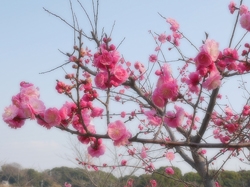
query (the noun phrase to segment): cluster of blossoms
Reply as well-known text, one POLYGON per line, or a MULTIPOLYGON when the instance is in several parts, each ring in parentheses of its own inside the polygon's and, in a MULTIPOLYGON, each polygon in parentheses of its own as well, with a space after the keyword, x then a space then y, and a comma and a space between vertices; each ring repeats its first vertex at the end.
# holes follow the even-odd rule
POLYGON ((98 68, 99 70, 97 73, 95 77, 95 83, 97 87, 104 90, 104 89, 109 88, 113 86, 116 87, 120 85, 126 81, 129 76, 127 70, 123 68, 121 64, 119 64, 120 57, 119 53, 116 49, 116 47, 112 44, 110 45, 108 44, 110 40, 105 38, 104 43, 100 45, 99 52, 95 53, 94 56, 94 60, 93 62, 94 66, 98 68))

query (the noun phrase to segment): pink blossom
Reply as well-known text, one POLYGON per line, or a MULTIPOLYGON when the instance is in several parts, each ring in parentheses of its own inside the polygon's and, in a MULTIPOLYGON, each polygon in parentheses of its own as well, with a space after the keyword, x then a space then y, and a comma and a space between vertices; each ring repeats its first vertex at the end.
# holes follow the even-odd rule
POLYGON ((135 68, 135 69, 139 70, 140 74, 143 74, 146 70, 143 64, 139 62, 135 62, 134 66, 135 68))
POLYGON ((155 62, 157 61, 157 56, 154 54, 152 54, 151 56, 150 54, 149 61, 154 63, 155 62))
POLYGON ((175 156, 176 155, 172 152, 167 152, 166 154, 166 158, 170 161, 174 160, 175 156))
POLYGON ((143 145, 140 155, 142 159, 145 159, 147 157, 147 153, 146 150, 147 150, 143 145))
POLYGON ((178 95, 178 86, 176 80, 172 80, 174 81, 169 81, 163 84, 159 87, 158 88, 157 92, 159 92, 162 98, 167 99, 172 99, 172 100, 176 99, 176 98, 178 95))
POLYGON ((198 86, 201 79, 201 77, 198 72, 193 72, 189 74, 189 79, 186 79, 185 83, 186 82, 188 86, 190 91, 193 93, 194 93, 198 94, 200 89, 199 86, 198 86))
POLYGON ((47 109, 44 113, 44 119, 46 123, 48 123, 49 126, 47 127, 50 128, 53 126, 58 126, 60 124, 61 120, 61 118, 59 112, 57 108, 51 108, 47 109))
POLYGON ((152 100, 155 105, 159 107, 164 107, 167 103, 167 99, 165 99, 163 98, 161 93, 160 93, 158 89, 156 89, 153 94, 152 96, 152 100))
POLYGON ((218 71, 213 71, 206 80, 206 81, 202 83, 204 84, 202 84, 204 88, 208 89, 206 90, 211 90, 215 89, 221 85, 221 79, 222 77, 218 71))
POLYGON ((111 78, 111 84, 116 87, 117 86, 118 86, 125 82, 129 76, 129 75, 125 69, 120 65, 118 66, 116 66, 113 71, 112 70, 113 76, 111 78))
POLYGON ((199 152, 199 154, 203 155, 207 153, 208 152, 204 149, 201 149, 199 152))
POLYGON ((167 167, 165 170, 166 174, 170 175, 174 175, 174 169, 173 171, 172 167, 167 167))
POLYGON ((157 82, 157 83, 156 87, 160 87, 161 85, 165 83, 173 80, 172 76, 172 72, 169 64, 164 64, 161 68, 161 73, 159 74, 160 76, 157 82))
POLYGON ((126 160, 122 160, 121 163, 122 166, 124 166, 128 163, 127 162, 126 160))
POLYGON ((72 55, 72 56, 69 57, 69 61, 72 62, 77 62, 77 57, 72 55))
POLYGON ((90 143, 90 145, 87 150, 88 150, 89 155, 91 155, 93 157, 98 157, 104 154, 105 152, 106 147, 105 146, 102 142, 102 139, 97 139, 99 140, 96 140, 90 143))
POLYGON ((240 9, 239 11, 240 15, 244 14, 248 12, 248 7, 246 5, 242 5, 241 4, 240 9))
POLYGON ((98 107, 95 107, 91 108, 91 117, 94 117, 92 118, 97 117, 98 117, 102 115, 103 109, 98 107))
POLYGON ((73 186, 69 183, 65 182, 64 185, 64 187, 70 187, 73 186))
POLYGON ((172 111, 170 111, 166 112, 166 114, 164 118, 164 120, 165 124, 173 128, 175 128, 181 125, 183 120, 185 116, 185 112, 184 112, 183 108, 179 107, 175 105, 175 107, 176 113, 172 111))
POLYGON ((198 70, 202 68, 206 68, 213 63, 213 61, 209 53, 201 51, 195 58, 194 60, 197 68, 198 70))
POLYGON ((245 105, 243 108, 242 115, 245 116, 250 115, 250 105, 245 105))
POLYGON ((218 57, 220 52, 219 49, 219 43, 214 40, 207 39, 205 42, 205 43, 201 48, 200 50, 205 52, 209 54, 212 60, 212 61, 216 61, 218 57))
POLYGON ((168 18, 166 21, 171 25, 170 29, 175 32, 176 31, 179 29, 179 24, 176 22, 177 21, 171 18, 168 18))
POLYGON ((110 138, 114 141, 114 145, 118 146, 122 145, 126 145, 130 142, 127 140, 131 137, 131 133, 127 131, 127 130, 123 122, 119 120, 118 120, 114 122, 109 124, 108 127, 108 134, 110 138))
POLYGON ((108 80, 108 72, 104 71, 101 71, 97 73, 94 80, 97 87, 104 90, 104 89, 108 88, 107 82, 108 80))
POLYGON ((215 186, 217 187, 221 187, 219 183, 217 182, 215 182, 215 186))
POLYGON ((118 140, 125 134, 126 130, 126 128, 123 122, 119 120, 118 120, 114 122, 109 124, 108 127, 108 133, 109 137, 113 140, 118 140))
POLYGON ((225 125, 225 126, 230 134, 234 133, 237 129, 238 127, 238 125, 236 124, 229 124, 225 125))
POLYGON ((129 143, 129 138, 133 137, 132 136, 132 134, 128 131, 126 131, 120 139, 116 140, 114 140, 114 145, 117 146, 128 145, 129 143))
POLYGON ((119 52, 118 52, 115 50, 111 50, 109 51, 105 49, 105 45, 101 45, 100 50, 100 52, 94 54, 94 60, 93 62, 96 67, 101 69, 104 70, 109 69, 113 69, 117 63, 120 57, 119 52))
POLYGON ((231 14, 233 14, 236 9, 236 7, 235 9, 236 5, 235 2, 231 1, 228 7, 230 11, 231 14))
POLYGON ((6 107, 2 116, 5 123, 6 123, 12 128, 20 128, 24 125, 25 119, 23 116, 23 114, 21 110, 14 105, 10 105, 9 107, 6 107))
POLYGON ((165 43, 167 38, 166 34, 164 33, 162 34, 160 34, 158 38, 158 39, 161 43, 165 43))
POLYGON ((240 19, 240 23, 242 27, 243 28, 247 30, 248 31, 250 31, 250 12, 248 12, 246 13, 241 15, 240 19))
POLYGON ((121 116, 123 119, 126 115, 126 112, 122 111, 124 112, 121 112, 121 116))
MULTIPOLYGON (((96 141, 97 140, 93 137, 90 137, 78 135, 77 137, 80 142, 84 144, 87 144, 92 141, 96 141)), ((87 128, 88 132, 93 134, 96 133, 95 126, 91 125, 89 125, 85 128, 87 128)), ((80 125, 80 126, 77 130, 82 134, 86 134, 86 132, 83 128, 81 124, 80 125)))
POLYGON ((19 112, 19 108, 15 105, 10 105, 10 106, 5 108, 4 111, 4 113, 2 115, 4 121, 12 120, 17 116, 19 112))
POLYGON ((156 180, 151 179, 150 181, 151 187, 157 187, 157 183, 156 180))
POLYGON ((148 121, 149 119, 149 124, 154 126, 158 126, 162 123, 162 119, 159 117, 157 115, 155 110, 152 110, 148 111, 144 111, 144 113, 147 117, 148 121))
POLYGON ((238 53, 236 49, 227 48, 223 50, 223 59, 224 59, 226 63, 230 63, 233 62, 239 58, 238 53))

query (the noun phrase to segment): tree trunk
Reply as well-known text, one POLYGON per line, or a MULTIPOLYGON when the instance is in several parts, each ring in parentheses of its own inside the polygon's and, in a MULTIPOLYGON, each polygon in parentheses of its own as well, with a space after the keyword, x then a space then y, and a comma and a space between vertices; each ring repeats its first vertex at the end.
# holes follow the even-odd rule
POLYGON ((198 173, 202 179, 203 181, 204 187, 216 187, 214 178, 209 174, 209 170, 207 161, 205 157, 203 155, 199 154, 199 149, 192 149, 192 156, 194 160, 195 164, 195 168, 198 173))

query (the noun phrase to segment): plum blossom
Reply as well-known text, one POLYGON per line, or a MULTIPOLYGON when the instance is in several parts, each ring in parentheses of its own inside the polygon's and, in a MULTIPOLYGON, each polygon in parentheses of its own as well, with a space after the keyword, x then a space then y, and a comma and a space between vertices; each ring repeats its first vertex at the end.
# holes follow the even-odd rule
POLYGON ((23 116, 23 114, 21 110, 15 105, 10 105, 10 106, 5 108, 4 111, 4 113, 2 115, 4 122, 5 122, 12 128, 20 128, 24 125, 25 119, 23 116))
POLYGON ((228 6, 229 9, 231 14, 233 14, 236 9, 236 7, 235 9, 236 5, 234 1, 231 1, 229 5, 228 6))
POLYGON ((213 71, 206 80, 206 81, 202 83, 204 84, 202 84, 204 88, 206 88, 208 90, 212 90, 218 88, 221 84, 221 79, 222 77, 218 71, 213 71))
POLYGON ((44 113, 44 121, 48 124, 47 128, 51 128, 53 126, 58 126, 60 124, 61 120, 61 118, 59 112, 57 108, 51 108, 47 109, 44 113))
POLYGON ((100 52, 95 53, 94 55, 94 59, 93 63, 96 67, 101 69, 103 70, 110 69, 110 70, 114 68, 118 61, 120 57, 119 52, 115 50, 115 47, 112 47, 111 50, 107 50, 105 44, 102 44, 100 48, 100 52))
POLYGON ((247 30, 248 31, 250 31, 250 12, 248 12, 246 13, 241 15, 240 19, 240 23, 242 27, 243 28, 247 30))
POLYGON ((157 183, 156 180, 151 179, 150 181, 151 187, 157 187, 157 183))
POLYGON ((121 163, 122 166, 124 166, 128 163, 127 162, 126 160, 122 160, 121 163))
POLYGON ((97 87, 104 90, 104 89, 108 88, 107 82, 108 80, 108 72, 104 71, 99 71, 96 75, 94 80, 97 87))
POLYGON ((150 54, 149 61, 154 63, 155 62, 157 61, 157 56, 154 54, 152 54, 151 56, 150 54))
POLYGON ((211 58, 210 54, 204 51, 201 51, 195 58, 194 60, 196 65, 197 69, 198 70, 202 68, 206 68, 212 64, 213 62, 212 58, 211 58))
POLYGON ((198 94, 200 90, 199 86, 198 86, 201 79, 201 75, 200 77, 199 72, 194 72, 190 73, 188 77, 190 78, 185 80, 185 81, 188 86, 188 87, 190 91, 190 92, 198 94))
POLYGON ((144 159, 147 157, 147 153, 146 150, 148 149, 143 146, 140 154, 141 158, 144 159))
POLYGON ((87 150, 88 150, 89 155, 91 155, 93 157, 98 157, 104 154, 105 152, 106 147, 105 146, 102 142, 102 139, 97 139, 97 140, 90 142, 90 145, 87 150))
POLYGON ((135 62, 134 66, 136 70, 137 69, 140 73, 141 74, 143 74, 146 70, 143 64, 139 62, 135 62))
POLYGON ((98 107, 92 107, 91 110, 91 117, 94 117, 92 118, 97 117, 98 117, 102 115, 103 109, 98 107))
POLYGON ((170 161, 174 160, 175 156, 176 155, 172 152, 167 152, 166 154, 166 158, 170 161))
POLYGON ((158 126, 162 123, 162 119, 156 115, 156 111, 155 110, 152 110, 148 111, 144 111, 144 113, 147 117, 148 121, 149 119, 149 124, 154 126, 158 126))
POLYGON ((109 124, 108 127, 108 134, 110 138, 114 141, 114 145, 118 146, 123 145, 127 145, 129 143, 128 139, 132 136, 130 132, 128 131, 127 130, 123 122, 119 120, 118 120, 114 122, 109 124))
POLYGON ((171 25, 170 29, 175 32, 176 31, 179 29, 179 24, 176 22, 177 21, 171 18, 168 18, 166 21, 171 25))
POLYGON ((174 169, 173 171, 172 167, 167 167, 165 170, 166 174, 170 175, 174 175, 174 169))
POLYGON ((158 38, 158 39, 161 43, 165 43, 167 38, 166 34, 164 33, 162 34, 160 34, 158 38))
POLYGON ((209 54, 212 60, 212 61, 216 61, 218 57, 220 52, 219 51, 219 43, 214 40, 208 39, 204 42, 206 43, 200 48, 200 50, 205 52, 209 54))
POLYGON ((248 7, 246 5, 242 5, 241 4, 240 9, 239 11, 240 15, 244 14, 248 12, 248 7))
POLYGON ((110 81, 112 85, 116 87, 117 86, 121 85, 122 83, 126 81, 129 76, 128 72, 120 65, 119 65, 115 67, 111 73, 112 73, 111 77, 111 81, 110 81))
POLYGON ((69 183, 65 182, 64 185, 64 187, 70 187, 73 186, 69 183))
POLYGON ((164 118, 164 121, 166 125, 170 127, 175 128, 181 125, 183 120, 185 116, 185 114, 184 109, 175 105, 175 107, 174 107, 176 111, 176 113, 172 111, 170 111, 166 112, 166 114, 164 118))

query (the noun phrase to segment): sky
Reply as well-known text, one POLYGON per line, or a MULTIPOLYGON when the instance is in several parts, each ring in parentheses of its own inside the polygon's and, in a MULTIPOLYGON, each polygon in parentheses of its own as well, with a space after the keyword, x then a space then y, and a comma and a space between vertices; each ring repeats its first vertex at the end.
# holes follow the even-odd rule
MULTIPOLYGON (((66 98, 62 95, 58 95, 55 89, 56 80, 63 78, 64 74, 63 70, 59 69, 49 73, 43 74, 39 73, 49 70, 64 63, 67 59, 58 49, 64 52, 71 52, 74 42, 73 30, 60 20, 44 11, 43 7, 60 16, 71 24, 72 22, 69 0, 45 0, 41 1, 25 0, 21 1, 7 0, 2 0, 0 8, 0 21, 1 25, 0 36, 0 61, 1 65, 0 72, 1 97, 0 108, 2 114, 5 107, 11 105, 11 97, 19 92, 19 83, 22 81, 30 82, 39 87, 41 98, 47 107, 60 107, 64 103, 66 98)), ((128 60, 132 62, 138 61, 143 62, 147 62, 148 56, 153 52, 155 47, 153 38, 148 31, 159 33, 165 32, 170 34, 169 27, 166 22, 158 13, 168 18, 174 18, 179 22, 181 30, 195 45, 199 47, 205 38, 205 32, 209 33, 209 37, 219 42, 221 49, 228 46, 229 40, 231 34, 235 16, 230 14, 228 8, 229 1, 207 1, 203 0, 197 1, 193 0, 183 1, 168 1, 160 0, 156 1, 142 0, 131 1, 125 0, 106 0, 100 2, 99 27, 100 32, 103 28, 109 34, 115 21, 115 25, 112 36, 112 41, 117 45, 126 37, 119 49, 120 53, 128 60)), ((31 167, 40 170, 50 169, 54 167, 65 166, 75 167, 74 158, 74 152, 72 149, 71 141, 75 141, 72 136, 57 129, 48 130, 38 125, 33 121, 27 121, 25 125, 20 129, 12 129, 0 119, 0 163, 9 163, 16 162, 27 168, 31 167)), ((77 15, 80 27, 86 32, 90 32, 90 27, 84 16, 83 12, 76 1, 72 0, 74 9, 77 15)), ((87 10, 91 13, 91 1, 82 1, 87 10)), ((187 44, 186 51, 191 56, 196 54, 187 44)), ((236 165, 236 168, 242 167, 250 170, 250 166, 246 165, 240 166, 236 165)), ((242 31, 237 31, 238 40, 242 34, 242 31)), ((186 172, 186 167, 182 170, 186 172)), ((173 58, 169 55, 168 59, 173 58)), ((250 39, 248 35, 246 39, 250 39)))

